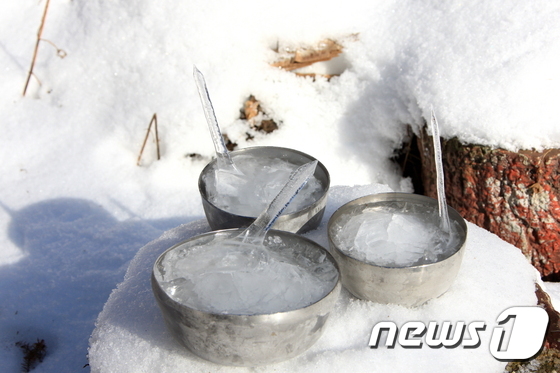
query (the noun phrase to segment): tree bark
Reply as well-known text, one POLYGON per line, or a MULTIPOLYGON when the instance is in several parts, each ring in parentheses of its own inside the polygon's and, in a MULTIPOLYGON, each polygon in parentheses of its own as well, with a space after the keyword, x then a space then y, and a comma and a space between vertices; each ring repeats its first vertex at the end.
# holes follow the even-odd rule
MULTIPOLYGON (((461 214, 465 219, 494 233, 506 241, 518 247, 547 280, 560 280, 560 205, 559 201, 560 185, 560 149, 549 149, 542 152, 524 150, 514 152, 477 145, 463 145, 456 138, 442 141, 442 146, 447 203, 461 214)), ((422 178, 425 195, 437 198, 435 170, 432 140, 424 129, 417 139, 422 165, 422 178)))

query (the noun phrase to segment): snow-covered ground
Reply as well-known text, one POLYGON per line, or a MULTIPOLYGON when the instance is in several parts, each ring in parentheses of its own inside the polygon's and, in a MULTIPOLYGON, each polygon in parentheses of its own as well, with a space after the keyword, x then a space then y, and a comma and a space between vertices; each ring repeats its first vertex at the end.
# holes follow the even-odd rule
MULTIPOLYGON (((240 146, 271 145, 295 148, 318 158, 329 170, 333 186, 369 185, 411 192, 410 182, 401 178, 389 158, 403 140, 406 123, 417 130, 434 105, 444 137, 458 136, 464 141, 516 149, 560 146, 558 115, 560 44, 559 1, 406 1, 348 1, 342 4, 309 3, 293 1, 173 1, 121 0, 107 1, 51 0, 31 83, 25 98, 22 93, 46 0, 40 2, 7 0, 0 3, 0 131, 0 205, 0 362, 5 372, 17 372, 23 356, 15 343, 45 339, 47 355, 35 372, 87 372, 88 341, 110 292, 122 281, 131 260, 136 256, 125 283, 111 297, 100 317, 91 349, 93 371, 111 371, 109 349, 124 361, 150 350, 145 359, 168 366, 169 371, 193 364, 204 370, 222 369, 178 356, 168 339, 148 296, 129 303, 133 297, 124 290, 144 282, 130 283, 134 273, 145 273, 152 249, 162 243, 144 246, 165 232, 188 222, 199 221, 163 237, 193 234, 204 217, 197 189, 198 174, 214 153, 192 77, 193 64, 204 72, 223 132, 240 146), (315 44, 325 38, 337 39, 345 48, 335 67, 342 74, 329 80, 302 78, 268 65, 278 57, 273 49, 315 44), (252 93, 280 128, 269 135, 254 132, 238 116, 244 102, 252 93), (139 168, 135 162, 152 114, 157 113, 162 160, 156 161, 154 144, 151 137, 139 168), (119 308, 125 313, 137 303, 130 313, 128 337, 110 323, 119 308), (151 315, 154 319, 147 332, 134 322, 151 315), (61 60, 53 43, 67 54, 61 60)), ((468 307, 437 308, 440 303, 448 305, 443 297, 415 311, 362 303, 345 297, 325 337, 313 348, 325 354, 297 360, 302 368, 346 366, 371 351, 361 342, 379 313, 388 319, 472 318, 468 307), (346 318, 362 321, 354 325, 360 337, 354 338, 346 318)), ((507 274, 503 258, 491 253, 515 253, 504 243, 474 227, 478 245, 471 250, 471 256, 485 250, 485 267, 507 274)), ((408 352, 382 358, 379 370, 404 371, 434 352, 444 357, 449 350, 408 352)), ((479 290, 491 298, 484 283, 495 278, 485 273, 473 284, 467 260, 456 285, 471 294, 479 290)), ((492 323, 500 306, 536 301, 528 290, 487 311, 492 323)), ((487 372, 503 369, 486 351, 487 372)), ((131 366, 131 371, 155 371, 147 366, 131 366)), ((499 289, 514 286, 508 276, 499 289)), ((454 299, 464 293, 458 290, 447 295, 454 299)), ((365 362, 354 370, 365 371, 365 362)), ((529 274, 518 281, 533 280, 529 274)))
MULTIPOLYGON (((132 261, 124 281, 111 295, 100 316, 91 340, 90 363, 94 371, 107 373, 148 371, 169 372, 204 372, 211 371, 234 372, 242 371, 265 372, 404 372, 501 372, 505 365, 490 354, 489 345, 497 316, 510 306, 536 305, 534 282, 538 279, 538 272, 528 263, 519 250, 486 231, 469 223, 469 235, 465 255, 459 275, 450 290, 442 296, 418 308, 411 309, 394 305, 384 305, 356 299, 344 290, 321 338, 307 353, 286 362, 252 369, 222 367, 205 361, 184 350, 166 330, 159 310, 154 300, 150 284, 151 269, 158 255, 173 244, 209 229, 205 221, 201 220, 170 231, 141 249, 132 261), (391 321, 400 326, 409 321, 420 321, 427 325, 431 321, 442 322, 446 321, 470 323, 483 320, 487 326, 485 331, 480 333, 481 347, 476 349, 456 348, 431 349, 426 345, 421 349, 408 349, 403 347, 370 349, 368 345, 373 326, 382 321, 391 321)), ((327 218, 344 203, 364 195, 388 191, 385 185, 372 185, 365 187, 334 187, 331 191, 329 204, 326 212, 327 218)), ((326 220, 317 230, 305 235, 327 248, 326 220)), ((465 340, 476 337, 465 334, 465 340)))

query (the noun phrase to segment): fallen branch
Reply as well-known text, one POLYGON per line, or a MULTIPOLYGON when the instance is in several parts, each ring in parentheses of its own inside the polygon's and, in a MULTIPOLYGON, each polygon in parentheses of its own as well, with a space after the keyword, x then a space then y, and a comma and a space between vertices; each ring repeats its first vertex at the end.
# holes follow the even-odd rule
POLYGON ((26 81, 23 92, 23 96, 25 96, 31 77, 33 74, 34 76, 33 71, 36 60, 37 55, 40 42, 45 22, 50 0, 46 0, 46 3, 40 26, 37 35, 37 39, 32 60, 31 64, 26 81))
POLYGON ((340 55, 342 52, 343 47, 335 41, 329 39, 325 39, 319 43, 316 47, 302 47, 288 51, 282 55, 278 61, 271 63, 271 65, 285 70, 290 71, 311 65, 316 62, 327 61, 340 55))
POLYGON ((143 152, 149 136, 152 125, 153 123, 154 125, 155 132, 155 136, 157 155, 157 160, 160 160, 160 156, 159 139, 158 134, 157 119, 157 115, 155 112, 149 124, 144 141, 141 148, 137 161, 137 166, 139 166, 143 152))

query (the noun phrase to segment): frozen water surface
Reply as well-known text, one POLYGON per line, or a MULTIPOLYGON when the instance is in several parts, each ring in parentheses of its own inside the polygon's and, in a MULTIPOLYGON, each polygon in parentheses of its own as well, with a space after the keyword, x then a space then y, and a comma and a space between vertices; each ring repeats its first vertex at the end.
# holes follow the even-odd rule
MULTIPOLYGON (((221 209, 240 216, 258 216, 271 202, 285 184, 292 172, 299 166, 278 158, 255 157, 244 155, 233 155, 236 168, 243 174, 241 175, 221 171, 215 167, 205 176, 207 197, 210 202, 221 209)), ((303 188, 286 209, 283 213, 290 213, 298 211, 312 204, 320 198, 324 188, 320 181, 312 175, 303 188)))
POLYGON ((455 221, 451 224, 449 233, 442 230, 438 213, 435 209, 418 204, 406 203, 385 203, 356 210, 341 217, 340 223, 335 227, 337 246, 348 255, 356 259, 377 265, 389 267, 403 267, 437 262, 453 254, 460 238, 461 227, 455 221))
POLYGON ((164 255, 155 272, 156 278, 166 293, 176 301, 198 310, 215 313, 230 314, 265 314, 293 310, 307 306, 318 301, 332 290, 338 279, 338 272, 324 251, 310 249, 299 243, 287 245, 280 236, 268 235, 263 246, 237 242, 223 237, 203 236, 196 240, 175 248, 164 255))

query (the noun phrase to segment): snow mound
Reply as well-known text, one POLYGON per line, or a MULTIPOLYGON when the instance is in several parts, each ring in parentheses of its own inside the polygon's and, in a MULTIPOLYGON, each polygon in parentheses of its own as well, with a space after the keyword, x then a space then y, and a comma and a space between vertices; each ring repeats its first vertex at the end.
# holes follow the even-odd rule
MULTIPOLYGON (((356 299, 343 290, 324 334, 316 344, 304 354, 289 361, 253 369, 219 366, 197 357, 182 347, 167 331, 151 290, 150 279, 152 266, 159 254, 177 242, 210 230, 204 219, 168 231, 142 248, 132 261, 124 280, 111 295, 97 321, 97 326, 90 341, 89 357, 92 372, 101 373, 148 372, 154 371, 169 373, 178 372, 314 372, 337 371, 370 372, 374 368, 379 372, 409 371, 422 372, 501 372, 506 364, 493 358, 488 349, 492 329, 499 314, 510 306, 536 305, 535 282, 539 277, 537 271, 528 263, 519 250, 490 233, 470 223, 466 250, 462 267, 456 280, 448 292, 421 307, 410 309, 394 305, 384 305, 356 299), (408 321, 445 321, 486 321, 486 331, 480 333, 481 347, 474 349, 457 348, 453 349, 405 349, 401 347, 370 349, 368 344, 373 325, 381 321, 394 321, 398 326, 408 321)), ((326 216, 321 226, 306 236, 326 246, 326 224, 334 210, 350 200, 368 194, 388 191, 386 186, 373 185, 364 187, 333 187, 327 207, 326 216)))

